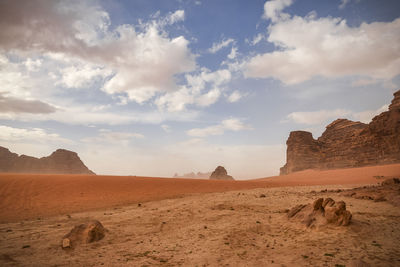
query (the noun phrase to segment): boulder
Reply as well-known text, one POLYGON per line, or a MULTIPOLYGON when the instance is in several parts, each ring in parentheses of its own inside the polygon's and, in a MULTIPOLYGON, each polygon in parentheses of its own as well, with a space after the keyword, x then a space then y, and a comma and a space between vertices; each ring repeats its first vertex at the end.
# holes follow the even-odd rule
POLYGON ((314 139, 310 132, 302 131, 297 131, 291 132, 287 141, 287 161, 280 171, 281 175, 303 170, 308 169, 328 169, 358 167, 371 165, 400 163, 400 90, 394 93, 394 97, 388 111, 382 113, 374 117, 370 123, 366 124, 345 119, 337 119, 327 126, 325 131, 318 139, 314 139))
POLYGON ((101 240, 105 235, 105 229, 99 221, 95 220, 87 223, 76 226, 66 235, 63 237, 62 244, 62 249, 68 249, 73 248, 79 245, 79 244, 83 244, 95 242, 101 240))
POLYGON ((215 171, 211 173, 210 178, 212 180, 234 180, 232 176, 228 175, 226 170, 223 166, 219 166, 214 170, 215 171))
POLYGON ((346 204, 342 201, 336 202, 330 198, 322 199, 324 198, 319 198, 312 203, 306 205, 302 204, 294 207, 290 210, 287 215, 290 220, 299 222, 309 227, 317 227, 328 224, 331 224, 339 226, 346 226, 350 224, 352 218, 352 214, 346 208, 346 204))

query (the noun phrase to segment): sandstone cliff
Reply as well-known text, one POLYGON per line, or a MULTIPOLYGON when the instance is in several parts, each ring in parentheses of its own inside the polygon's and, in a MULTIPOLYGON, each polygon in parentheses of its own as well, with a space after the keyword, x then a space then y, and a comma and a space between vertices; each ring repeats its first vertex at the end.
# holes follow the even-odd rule
POLYGON ((394 97, 388 111, 382 113, 374 117, 370 123, 366 124, 359 122, 355 122, 345 119, 338 119, 327 126, 325 132, 317 140, 313 139, 312 134, 304 131, 297 131, 291 132, 287 141, 287 162, 280 170, 281 175, 297 171, 308 169, 325 169, 344 168, 383 164, 400 163, 400 90, 394 94, 394 97))
POLYGON ((47 157, 37 158, 24 155, 19 156, 16 154, 11 152, 6 148, 0 146, 0 172, 17 173, 42 173, 65 174, 93 174, 95 173, 88 169, 80 159, 77 153, 62 149, 57 150, 47 157))

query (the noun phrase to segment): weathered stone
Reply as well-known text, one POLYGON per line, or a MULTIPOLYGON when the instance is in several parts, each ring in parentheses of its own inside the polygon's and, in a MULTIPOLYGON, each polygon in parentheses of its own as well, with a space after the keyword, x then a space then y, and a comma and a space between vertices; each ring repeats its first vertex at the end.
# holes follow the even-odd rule
POLYGON ((299 212, 304 208, 307 206, 302 204, 301 204, 299 205, 298 205, 294 207, 289 211, 287 215, 289 219, 290 218, 293 217, 295 215, 299 212))
POLYGON ((331 198, 326 198, 325 200, 324 198, 323 205, 322 203, 323 208, 328 207, 330 207, 334 205, 335 203, 335 201, 331 198))
POLYGON ((316 201, 314 201, 313 205, 313 209, 315 210, 319 210, 323 207, 322 206, 324 199, 322 198, 317 199, 316 201))
POLYGON ((333 199, 329 198, 324 201, 324 198, 319 198, 311 204, 305 205, 298 205, 291 209, 288 214, 288 218, 294 221, 297 221, 303 224, 307 227, 313 227, 320 226, 328 224, 333 224, 339 226, 346 226, 350 223, 352 218, 352 214, 347 210, 345 202, 341 201, 335 203, 333 199))
POLYGON ((400 163, 400 90, 394 93, 394 98, 388 110, 373 118, 369 124, 365 124, 360 122, 355 122, 345 119, 338 119, 327 126, 325 131, 316 141, 310 132, 298 131, 291 132, 287 141, 287 162, 281 169, 281 175, 303 170, 308 169, 328 169, 354 167, 383 164, 400 163))
POLYGON ((222 166, 218 166, 215 170, 210 176, 210 179, 213 180, 234 180, 232 176, 228 175, 226 169, 222 166))
POLYGON ((47 157, 37 158, 24 155, 19 156, 16 154, 11 152, 6 148, 0 146, 0 172, 25 173, 42 173, 65 174, 95 174, 87 168, 76 153, 68 150, 60 149, 57 150, 47 157))
POLYGON ((62 248, 66 249, 75 247, 80 244, 85 243, 90 243, 101 240, 105 235, 105 229, 99 221, 95 220, 86 224, 82 224, 74 227, 68 234, 63 237, 62 244, 62 248))

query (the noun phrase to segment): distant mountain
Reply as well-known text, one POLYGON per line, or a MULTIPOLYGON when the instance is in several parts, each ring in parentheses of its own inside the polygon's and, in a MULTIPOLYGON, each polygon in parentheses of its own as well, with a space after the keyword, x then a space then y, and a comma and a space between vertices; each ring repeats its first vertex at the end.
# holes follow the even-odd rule
POLYGON ((77 154, 77 153, 63 149, 59 149, 54 152, 48 157, 37 158, 24 155, 19 156, 18 154, 10 152, 9 149, 0 146, 0 172, 11 173, 43 173, 50 174, 48 173, 57 174, 96 174, 88 169, 81 160, 77 154))
POLYGON ((210 176, 209 180, 234 180, 234 178, 232 176, 228 175, 226 169, 222 166, 218 166, 210 176))
POLYGON ((302 131, 292 131, 287 141, 287 162, 280 170, 281 175, 303 170, 308 169, 327 169, 348 168, 375 165, 398 163, 400 162, 400 90, 394 93, 394 97, 387 111, 375 116, 369 124, 365 124, 360 122, 355 122, 345 119, 338 119, 327 126, 325 131, 322 136, 315 140, 310 132, 302 131))

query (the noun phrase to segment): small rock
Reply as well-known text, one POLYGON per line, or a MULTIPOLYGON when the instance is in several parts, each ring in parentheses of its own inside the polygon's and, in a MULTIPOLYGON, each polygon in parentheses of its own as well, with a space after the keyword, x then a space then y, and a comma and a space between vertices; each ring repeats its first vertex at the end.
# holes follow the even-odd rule
POLYGON ((105 235, 105 229, 99 221, 95 220, 86 224, 82 224, 74 227, 67 235, 65 235, 62 241, 62 248, 72 248, 81 243, 90 243, 101 240, 105 235))

